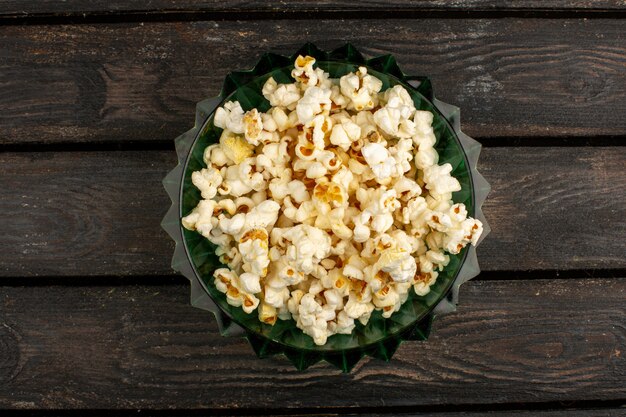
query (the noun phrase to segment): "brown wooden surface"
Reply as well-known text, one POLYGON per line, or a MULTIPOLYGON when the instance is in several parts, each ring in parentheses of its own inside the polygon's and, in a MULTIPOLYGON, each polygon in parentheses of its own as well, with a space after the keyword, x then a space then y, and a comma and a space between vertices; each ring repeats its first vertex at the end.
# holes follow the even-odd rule
POLYGON ((620 19, 472 19, 346 20, 339 24, 330 20, 218 21, 157 23, 135 23, 0 27, 0 144, 17 144, 169 141, 191 127, 195 102, 218 93, 223 79, 230 70, 251 68, 264 50, 288 54, 308 40, 316 41, 320 47, 335 48, 350 40, 369 56, 393 52, 405 72, 430 75, 438 98, 461 106, 463 128, 469 135, 491 138, 523 138, 576 137, 579 144, 593 143, 593 136, 612 136, 618 144, 626 132, 626 73, 626 23, 620 19))
MULTIPOLYGON (((527 410, 505 411, 475 411, 453 412, 443 411, 437 412, 398 414, 404 417, 439 417, 443 415, 447 417, 479 417, 477 416, 490 417, 494 416, 503 417, 525 417, 529 416, 546 417, 560 417, 564 416, 571 417, 617 417, 626 415, 626 408, 602 409, 582 409, 565 408, 558 410, 527 410)), ((380 417, 388 414, 352 414, 350 415, 340 414, 346 417, 358 416, 365 417, 380 417)), ((338 414, 325 414, 326 417, 340 415, 338 414)))
POLYGON ((623 399, 626 392, 626 332, 624 327, 626 279, 583 279, 579 280, 489 281, 466 283, 458 313, 436 320, 429 343, 405 342, 390 363, 366 358, 347 376, 326 364, 315 365, 308 372, 298 372, 282 357, 258 360, 244 339, 220 337, 210 314, 188 306, 188 285, 121 287, 5 287, 0 289, 0 395, 0 408, 137 408, 146 409, 181 408, 238 409, 241 414, 246 409, 362 407, 418 407, 441 404, 493 404, 526 402, 623 399))
POLYGON ((82 0, 66 0, 61 2, 53 0, 41 0, 34 2, 23 0, 3 0, 0 6, 0 16, 4 15, 20 17, 29 14, 95 12, 126 12, 149 11, 213 11, 240 12, 259 11, 278 12, 331 11, 359 11, 367 10, 383 12, 432 9, 437 10, 466 10, 470 11, 481 10, 552 10, 556 9, 569 10, 626 10, 626 4, 621 0, 460 0, 451 1, 441 0, 393 0, 385 1, 377 0, 347 1, 325 0, 313 2, 304 0, 289 1, 237 0, 220 1, 216 0, 153 0, 149 1, 135 0, 92 1, 82 0))
MULTIPOLYGON (((8 219, 0 228, 0 276, 130 275, 171 274, 170 259, 173 248, 172 241, 158 226, 169 205, 169 200, 159 182, 175 164, 174 151, 122 152, 72 152, 6 153, 0 155, 0 210, 8 219)), ((484 148, 479 167, 494 188, 483 209, 494 231, 478 249, 481 266, 486 271, 554 270, 626 268, 625 250, 626 214, 623 198, 626 193, 626 177, 624 173, 626 147, 574 148, 498 148, 484 148)))
POLYGON ((94 0, 0 1, 0 305, 0 415, 49 417, 246 415, 497 416, 626 416, 626 208, 626 117, 626 0, 440 0, 338 1, 94 0), (487 144, 478 166, 493 187, 484 209, 493 231, 478 249, 482 275, 462 287, 458 313, 437 319, 428 343, 404 343, 389 364, 366 358, 347 376, 323 363, 299 373, 283 358, 257 359, 244 339, 220 337, 211 314, 190 307, 188 284, 169 269, 173 244, 158 225, 170 203, 159 182, 175 163, 172 139, 192 126, 194 102, 217 93, 227 72, 251 67, 263 51, 289 54, 307 40, 329 50, 349 40, 368 56, 393 53, 404 72, 431 76, 438 98, 461 106, 463 130, 487 144))

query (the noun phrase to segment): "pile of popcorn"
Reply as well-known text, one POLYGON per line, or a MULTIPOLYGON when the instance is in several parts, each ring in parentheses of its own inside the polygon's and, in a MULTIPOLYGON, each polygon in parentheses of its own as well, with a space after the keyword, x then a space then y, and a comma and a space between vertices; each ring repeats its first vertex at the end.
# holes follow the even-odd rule
POLYGON ((338 79, 330 79, 329 74, 314 66, 315 58, 298 56, 291 74, 295 83, 279 84, 270 77, 261 91, 272 107, 266 114, 253 109, 245 112, 238 102, 227 102, 214 113, 214 125, 223 129, 219 143, 205 148, 204 159, 207 167, 192 174, 192 182, 201 191, 202 201, 181 221, 185 228, 197 231, 217 246, 217 254, 226 268, 218 268, 214 274, 216 288, 225 294, 229 304, 241 308, 248 314, 256 313, 262 322, 272 325, 279 319, 291 319, 319 345, 323 345, 332 334, 351 334, 357 320, 365 325, 374 310, 381 310, 384 317, 390 317, 406 301, 411 290, 421 296, 428 293, 439 273, 450 261, 447 253, 456 254, 469 243, 476 244, 482 230, 482 222, 468 217, 465 205, 452 202, 452 193, 462 188, 451 174, 451 164, 438 165, 432 112, 416 110, 408 92, 400 84, 381 92, 382 82, 363 67, 338 79))

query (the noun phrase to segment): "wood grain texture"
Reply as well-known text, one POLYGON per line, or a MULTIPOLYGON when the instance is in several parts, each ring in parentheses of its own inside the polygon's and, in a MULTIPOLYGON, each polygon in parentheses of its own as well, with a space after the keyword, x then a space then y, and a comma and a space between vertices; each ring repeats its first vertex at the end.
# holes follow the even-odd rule
POLYGON ((365 10, 382 12, 420 10, 526 10, 530 9, 549 10, 557 9, 564 10, 626 10, 626 4, 621 0, 525 0, 521 1, 509 0, 422 0, 418 2, 407 0, 396 0, 384 1, 376 0, 348 1, 326 0, 313 2, 301 0, 292 1, 232 0, 221 1, 213 0, 192 1, 188 0, 152 0, 148 2, 139 0, 90 1, 82 0, 67 0, 62 2, 51 0, 42 0, 35 2, 24 0, 3 0, 0 6, 0 16, 9 16, 22 17, 26 15, 106 12, 137 12, 182 11, 218 11, 241 12, 257 11, 278 12, 354 11, 358 12, 365 10))
POLYGON ((75 275, 82 271, 89 275, 107 274, 120 275, 170 272, 169 266, 173 244, 159 225, 169 206, 169 199, 161 184, 162 177, 176 164, 175 152, 45 153, 31 154, 0 154, 0 163, 3 167, 0 181, 3 197, 0 203, 0 211, 7 220, 0 225, 2 247, 6 255, 1 262, 2 275, 75 275))
MULTIPOLYGON (((539 410, 535 409, 531 410, 497 411, 475 411, 453 412, 442 412, 407 414, 395 414, 402 417, 438 417, 442 416, 449 417, 523 417, 531 416, 546 417, 560 417, 564 416, 571 417, 620 417, 626 415, 626 408, 586 409, 576 409, 565 404, 561 409, 545 410, 539 410)), ((325 413, 318 416, 336 416, 351 417, 355 416, 366 417, 385 417, 391 415, 382 413, 378 414, 327 414, 325 413)))
POLYGON ((209 313, 188 306, 188 286, 138 287, 0 287, 0 325, 18 336, 1 338, 13 353, 13 361, 0 372, 0 408, 31 408, 222 409, 258 409, 316 407, 377 407, 403 406, 412 407, 442 404, 486 404, 588 400, 613 401, 626 398, 626 345, 625 312, 626 279, 579 280, 485 281, 465 284, 458 313, 436 320, 428 343, 403 343, 390 363, 366 358, 347 376, 325 364, 317 364, 305 372, 296 372, 283 357, 258 360, 243 338, 221 338, 209 313), (337 394, 329 396, 329 386, 337 394))
MULTIPOLYGON (((0 223, 0 277, 33 276, 133 275, 171 274, 170 261, 174 246, 159 224, 170 204, 160 181, 175 164, 175 153, 165 151, 133 152, 78 152, 8 153, 0 154, 0 212, 8 220, 0 223)), ((560 270, 625 268, 626 209, 622 198, 626 193, 626 148, 622 147, 560 148, 485 148, 481 157, 479 168, 491 184, 493 190, 483 208, 493 231, 478 249, 481 268, 486 271, 560 270)))
POLYGON ((192 126, 195 102, 218 93, 228 71, 252 67, 263 51, 290 54, 306 41, 317 41, 320 47, 330 49, 351 41, 369 57, 392 52, 406 73, 431 75, 438 98, 462 107, 462 127, 468 134, 479 137, 586 137, 580 141, 587 143, 589 136, 626 136, 626 95, 626 19, 431 19, 389 20, 364 19, 336 22, 325 20, 224 21, 43 26, 0 26, 0 144, 144 141, 171 140, 192 126))

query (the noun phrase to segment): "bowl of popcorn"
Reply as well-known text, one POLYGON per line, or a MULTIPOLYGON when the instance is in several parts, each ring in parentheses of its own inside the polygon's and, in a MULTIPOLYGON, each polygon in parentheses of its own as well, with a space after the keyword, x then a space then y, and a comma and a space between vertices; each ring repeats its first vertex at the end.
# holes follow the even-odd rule
POLYGON ((479 273, 475 247, 489 230, 480 208, 490 188, 475 168, 481 145, 460 131, 459 109, 434 99, 429 78, 404 75, 391 55, 365 59, 351 44, 327 53, 308 43, 291 57, 266 53, 252 70, 228 74, 220 96, 197 103, 196 126, 175 140, 179 164, 163 181, 173 203, 162 225, 177 243, 172 266, 191 280, 191 305, 213 311, 223 335, 245 335, 259 357, 283 354, 300 370, 323 359, 347 372, 365 355, 389 360, 402 340, 426 340, 433 317, 455 311, 460 285, 479 273))

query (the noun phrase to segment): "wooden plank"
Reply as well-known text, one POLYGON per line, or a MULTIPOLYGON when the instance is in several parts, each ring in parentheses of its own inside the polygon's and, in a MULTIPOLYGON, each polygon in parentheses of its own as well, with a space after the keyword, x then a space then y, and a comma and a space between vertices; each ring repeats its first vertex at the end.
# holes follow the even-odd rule
POLYGON ((154 0, 149 2, 134 0, 95 1, 73 0, 60 2, 52 0, 42 0, 35 3, 24 0, 4 0, 0 7, 0 16, 21 17, 31 15, 51 14, 121 12, 197 11, 212 12, 220 11, 237 12, 315 12, 348 11, 361 12, 365 10, 380 12, 434 10, 554 10, 623 10, 626 6, 622 0, 550 0, 546 1, 536 0, 513 1, 509 0, 458 0, 453 2, 441 0, 424 0, 417 2, 406 0, 398 0, 382 1, 378 0, 348 1, 324 0, 313 3, 302 0, 289 1, 229 0, 225 1, 207 0, 198 1, 184 0, 154 0))
MULTIPOLYGON (((349 417, 353 416, 368 417, 380 417, 392 415, 404 417, 438 417, 443 415, 446 417, 520 417, 532 416, 545 417, 561 417, 565 415, 569 417, 611 417, 626 416, 626 408, 588 409, 575 409, 566 405, 563 408, 550 410, 536 410, 538 409, 526 410, 522 409, 510 411, 473 411, 451 412, 440 412, 407 414, 386 414, 382 413, 378 414, 321 414, 318 416, 338 416, 349 417)), ((524 405, 519 406, 524 408, 524 405)))
POLYGON ((581 143, 590 143, 589 136, 626 136, 626 119, 612 116, 626 113, 626 19, 431 19, 389 20, 366 19, 337 22, 328 20, 223 21, 42 26, 0 26, 0 145, 82 142, 131 141, 137 142, 172 139, 192 126, 195 102, 217 94, 228 71, 252 67, 263 51, 290 54, 308 40, 321 40, 318 45, 329 50, 350 40, 368 56, 393 53, 406 73, 431 75, 438 98, 461 106, 463 128, 468 134, 480 137, 583 137, 581 143))
MULTIPOLYGON (((8 153, 0 154, 0 211, 6 220, 0 225, 0 276, 150 275, 171 273, 170 260, 174 245, 158 225, 169 206, 169 200, 161 185, 161 180, 175 164, 175 153, 166 151, 78 152, 8 153)), ((626 178, 623 174, 626 163, 626 148, 620 147, 558 148, 485 148, 480 161, 480 168, 493 188, 484 209, 493 231, 478 249, 482 269, 486 271, 565 270, 626 268, 625 250, 626 212, 622 198, 626 193, 626 178)))
POLYGON ((458 313, 436 320, 428 343, 407 342, 402 345, 390 363, 365 358, 348 376, 325 364, 317 364, 305 372, 296 372, 283 357, 258 360, 243 339, 219 337, 214 320, 205 312, 188 306, 188 286, 139 287, 0 287, 0 408, 188 409, 237 409, 241 415, 249 408, 258 409, 292 408, 341 407, 348 413, 350 407, 406 407, 406 412, 433 405, 533 403, 579 401, 616 401, 626 399, 626 334, 624 330, 626 279, 573 280, 488 281, 467 283, 464 287, 458 313), (328 395, 331 386, 335 395, 328 395))

